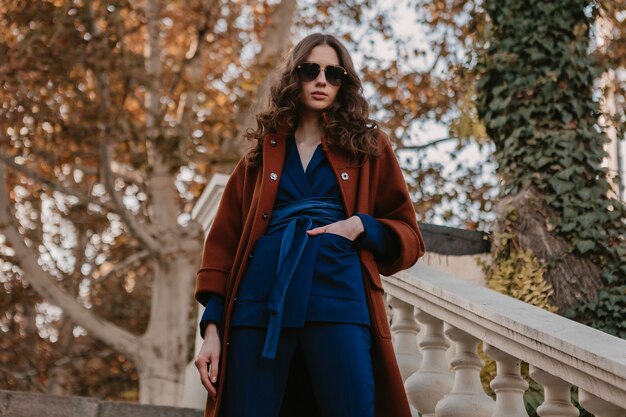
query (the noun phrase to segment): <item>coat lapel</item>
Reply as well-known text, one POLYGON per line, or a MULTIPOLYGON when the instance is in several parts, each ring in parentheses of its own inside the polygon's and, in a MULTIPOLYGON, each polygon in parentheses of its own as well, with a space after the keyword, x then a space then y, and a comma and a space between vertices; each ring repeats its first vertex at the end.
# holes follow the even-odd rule
MULTIPOLYGON (((290 130, 287 126, 280 126, 276 134, 270 133, 266 136, 263 146, 264 161, 261 191, 261 202, 274 202, 276 198, 280 177, 283 173, 283 165, 286 154, 286 140, 290 130)), ((356 211, 356 198, 359 181, 360 167, 349 164, 349 159, 345 153, 336 152, 329 149, 327 143, 326 135, 323 134, 321 140, 323 149, 326 154, 339 186, 347 217, 351 216, 356 211)), ((271 211, 272 207, 267 210, 271 211)))
POLYGON ((360 167, 349 165, 349 161, 346 154, 333 151, 328 148, 325 133, 322 137, 322 146, 326 154, 339 186, 347 217, 351 216, 355 212, 356 204, 356 194, 359 181, 359 175, 360 167))
MULTIPOLYGON (((287 146, 285 161, 283 165, 284 166, 283 175, 287 176, 291 180, 293 189, 298 192, 301 198, 309 198, 313 196, 307 176, 303 169, 301 159, 296 144, 289 138, 287 139, 286 148, 287 146)), ((308 166, 311 167, 311 161, 308 166)))
POLYGON ((263 163, 260 193, 260 205, 259 210, 261 217, 264 221, 264 225, 260 231, 262 235, 265 232, 269 223, 269 214, 271 213, 276 196, 281 176, 283 173, 283 167, 286 151, 286 145, 285 140, 288 132, 283 129, 277 134, 270 133, 266 135, 263 145, 263 163))

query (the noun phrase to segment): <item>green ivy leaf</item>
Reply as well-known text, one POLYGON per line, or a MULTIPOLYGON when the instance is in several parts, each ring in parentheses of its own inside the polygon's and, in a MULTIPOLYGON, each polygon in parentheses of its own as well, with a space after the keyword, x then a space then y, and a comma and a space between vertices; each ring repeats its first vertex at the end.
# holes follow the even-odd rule
POLYGON ((555 177, 551 177, 548 181, 553 189, 556 193, 558 195, 560 195, 570 191, 574 188, 574 184, 571 182, 561 180, 555 177))
POLYGON ((589 251, 593 249, 596 245, 595 241, 589 240, 580 240, 575 245, 577 250, 582 254, 584 254, 589 251))

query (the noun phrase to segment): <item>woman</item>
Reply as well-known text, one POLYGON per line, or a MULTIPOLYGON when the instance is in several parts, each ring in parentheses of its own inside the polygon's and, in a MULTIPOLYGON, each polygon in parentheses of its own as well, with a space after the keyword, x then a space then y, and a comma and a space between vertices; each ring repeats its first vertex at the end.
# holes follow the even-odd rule
POLYGON ((300 41, 292 50, 282 68, 282 75, 271 91, 270 109, 257 115, 258 129, 246 134, 257 144, 237 165, 226 186, 216 217, 205 243, 202 265, 198 272, 195 296, 206 308, 200 325, 204 342, 196 361, 202 383, 209 392, 205 416, 236 417, 320 416, 327 417, 410 417, 409 407, 392 348, 379 271, 387 276, 413 265, 425 250, 402 173, 386 136, 370 120, 361 85, 347 49, 333 35, 313 34, 300 41))

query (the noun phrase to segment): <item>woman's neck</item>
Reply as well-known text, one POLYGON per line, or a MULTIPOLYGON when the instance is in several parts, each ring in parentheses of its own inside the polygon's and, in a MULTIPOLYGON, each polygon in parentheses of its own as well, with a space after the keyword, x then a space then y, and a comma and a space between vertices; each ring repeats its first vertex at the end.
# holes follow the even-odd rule
POLYGON ((296 143, 307 146, 313 146, 319 144, 321 141, 321 137, 323 132, 322 127, 319 122, 319 113, 315 112, 303 112, 300 114, 299 123, 295 131, 296 143))

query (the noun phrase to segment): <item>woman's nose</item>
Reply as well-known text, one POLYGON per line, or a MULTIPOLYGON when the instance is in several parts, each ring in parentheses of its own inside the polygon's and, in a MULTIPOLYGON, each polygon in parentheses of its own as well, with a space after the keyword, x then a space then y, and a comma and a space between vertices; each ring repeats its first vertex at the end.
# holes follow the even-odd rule
POLYGON ((316 79, 315 78, 316 83, 326 83, 325 72, 326 71, 321 70, 320 71, 316 79))

